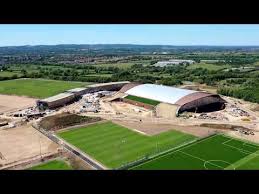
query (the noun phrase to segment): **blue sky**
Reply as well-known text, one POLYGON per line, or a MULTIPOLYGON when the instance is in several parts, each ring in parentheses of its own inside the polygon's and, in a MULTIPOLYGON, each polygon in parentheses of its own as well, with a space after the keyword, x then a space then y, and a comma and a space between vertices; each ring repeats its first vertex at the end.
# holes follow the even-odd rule
POLYGON ((0 25, 0 46, 31 45, 76 44, 140 44, 183 45, 259 45, 259 25, 145 25, 141 24, 135 25, 86 25, 58 25, 52 24, 50 25, 0 25))

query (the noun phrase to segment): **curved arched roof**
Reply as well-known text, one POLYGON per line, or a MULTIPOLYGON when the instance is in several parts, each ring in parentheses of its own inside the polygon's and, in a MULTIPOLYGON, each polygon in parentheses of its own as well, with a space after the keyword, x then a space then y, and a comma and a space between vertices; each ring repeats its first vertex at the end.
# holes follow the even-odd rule
POLYGON ((176 102, 176 104, 181 106, 190 102, 196 100, 206 97, 211 96, 218 96, 217 94, 213 94, 205 92, 194 92, 196 93, 192 93, 183 97, 176 102))
POLYGON ((130 89, 138 85, 142 85, 138 83, 130 83, 125 85, 118 91, 124 93, 130 89))
POLYGON ((178 101, 184 97, 191 94, 196 93, 203 93, 201 92, 195 91, 193 90, 183 89, 172 87, 160 85, 150 84, 141 84, 143 85, 138 85, 129 89, 130 90, 125 91, 126 94, 154 100, 167 103, 173 104, 177 104, 178 101))

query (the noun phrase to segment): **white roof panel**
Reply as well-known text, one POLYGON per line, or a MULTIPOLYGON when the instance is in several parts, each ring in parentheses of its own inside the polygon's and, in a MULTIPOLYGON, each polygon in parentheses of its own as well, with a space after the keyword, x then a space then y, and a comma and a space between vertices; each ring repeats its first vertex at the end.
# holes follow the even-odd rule
POLYGON ((93 88, 96 87, 105 86, 119 84, 127 84, 131 82, 127 81, 118 81, 120 82, 115 82, 101 83, 90 85, 86 86, 89 88, 93 88))
POLYGON ((74 88, 72 89, 66 91, 68 92, 78 92, 86 90, 88 88, 74 88))
POLYGON ((59 94, 58 94, 54 96, 52 96, 48 98, 40 100, 40 101, 51 102, 62 99, 68 97, 72 96, 75 94, 67 93, 61 93, 59 94))
POLYGON ((189 94, 197 92, 198 91, 183 89, 167 86, 151 84, 142 84, 144 85, 139 85, 132 88, 125 92, 126 94, 154 100, 167 103, 174 104, 180 99, 185 96, 189 94))

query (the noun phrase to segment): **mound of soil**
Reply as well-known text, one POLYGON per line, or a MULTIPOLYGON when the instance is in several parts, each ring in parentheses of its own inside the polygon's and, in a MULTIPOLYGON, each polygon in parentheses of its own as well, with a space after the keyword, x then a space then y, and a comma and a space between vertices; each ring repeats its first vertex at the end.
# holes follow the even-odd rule
POLYGON ((74 114, 66 113, 62 113, 55 115, 46 117, 41 120, 39 124, 40 127, 46 130, 57 130, 63 128, 72 126, 85 123, 91 123, 96 122, 102 120, 101 118, 97 117, 92 117, 82 116, 74 114))
POLYGON ((259 113, 259 105, 258 105, 251 110, 253 111, 258 111, 259 113))
POLYGON ((202 127, 205 127, 217 129, 230 130, 242 129, 243 130, 251 130, 242 126, 239 126, 227 124, 215 124, 207 123, 203 123, 199 125, 202 127))
POLYGON ((3 122, 10 122, 10 119, 0 118, 0 123, 3 122))

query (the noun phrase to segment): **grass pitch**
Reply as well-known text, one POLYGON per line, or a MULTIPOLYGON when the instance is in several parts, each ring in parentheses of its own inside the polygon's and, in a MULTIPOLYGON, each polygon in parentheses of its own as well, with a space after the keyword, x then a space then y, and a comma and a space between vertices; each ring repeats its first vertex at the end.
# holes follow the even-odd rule
POLYGON ((35 166, 29 169, 30 170, 72 170, 72 167, 68 164, 65 162, 61 160, 52 160, 54 161, 50 161, 46 163, 35 166))
POLYGON ((22 96, 26 96, 38 98, 44 98, 52 96, 70 89, 77 87, 81 87, 87 85, 87 83, 73 82, 60 81, 52 80, 27 79, 26 79, 15 79, 17 80, 0 81, 0 94, 6 94, 22 96))
POLYGON ((232 170, 237 169, 259 169, 259 162, 258 154, 259 146, 254 144, 245 142, 225 136, 221 135, 215 135, 188 145, 151 160, 132 168, 132 170, 151 170, 157 169, 161 170, 172 169, 203 170, 207 169, 212 170, 217 170, 228 169, 232 170), (256 157, 251 157, 252 154, 256 157))
POLYGON ((155 106, 160 103, 159 101, 148 99, 140 97, 129 95, 125 97, 127 99, 143 103, 155 106))
POLYGON ((132 161, 142 158, 147 154, 160 150, 167 149, 168 147, 172 147, 177 146, 195 139, 195 137, 188 134, 186 134, 176 131, 170 131, 162 133, 158 135, 152 136, 146 136, 111 122, 106 122, 104 123, 100 123, 63 132, 58 133, 59 136, 65 140, 91 156, 106 166, 110 168, 115 168, 132 161))

